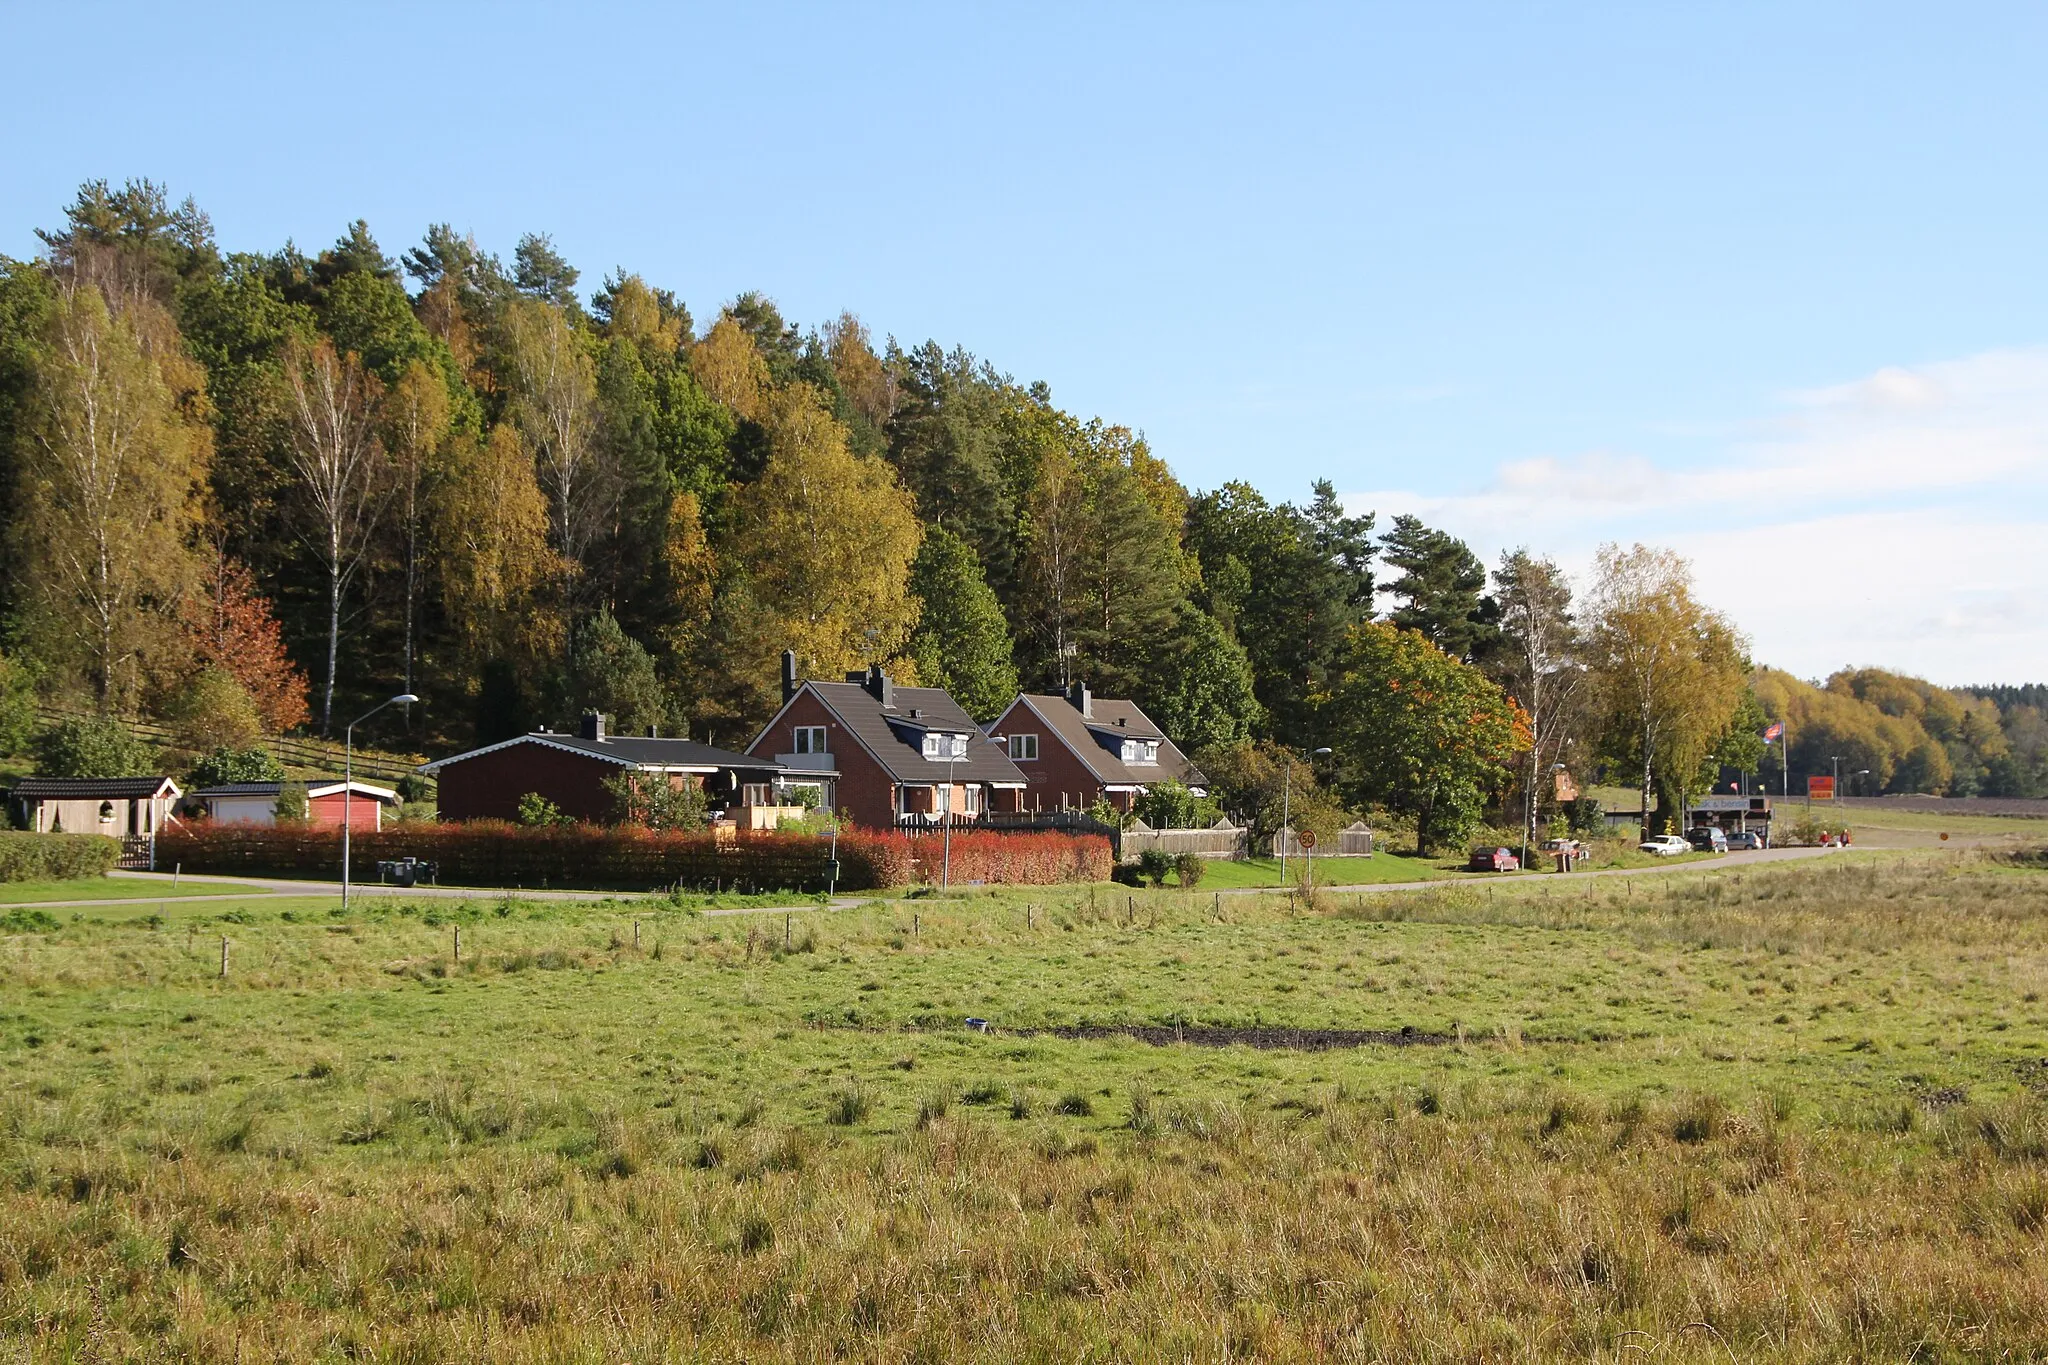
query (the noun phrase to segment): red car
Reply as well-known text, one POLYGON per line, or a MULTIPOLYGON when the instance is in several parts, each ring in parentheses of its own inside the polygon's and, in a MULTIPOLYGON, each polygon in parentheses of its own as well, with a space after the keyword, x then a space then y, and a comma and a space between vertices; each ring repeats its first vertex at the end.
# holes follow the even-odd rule
POLYGON ((1484 872, 1510 872, 1520 870, 1519 857, 1511 850, 1505 847, 1483 847, 1473 851, 1468 862, 1468 870, 1484 872))

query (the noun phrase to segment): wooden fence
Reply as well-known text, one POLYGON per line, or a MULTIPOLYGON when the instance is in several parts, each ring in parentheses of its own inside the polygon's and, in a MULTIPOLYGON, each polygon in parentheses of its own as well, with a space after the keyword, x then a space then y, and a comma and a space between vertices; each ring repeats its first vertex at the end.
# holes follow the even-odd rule
POLYGON ((1204 858, 1241 858, 1246 852, 1248 831, 1221 818, 1210 828, 1154 829, 1141 820, 1134 820, 1122 833, 1120 858, 1133 861, 1147 851, 1156 850, 1173 857, 1189 854, 1204 858))
MULTIPOLYGON (((317 776, 341 776, 346 755, 342 744, 308 737, 273 735, 264 737, 261 744, 288 768, 312 771, 317 776)), ((393 782, 415 774, 414 768, 427 760, 422 756, 404 755, 358 748, 353 753, 353 772, 357 778, 393 782)), ((157 746, 179 747, 176 735, 166 726, 140 718, 118 717, 122 725, 143 741, 157 746)), ((77 709, 40 705, 36 708, 39 725, 49 726, 65 720, 91 719, 92 713, 77 709)))
MULTIPOLYGON (((1370 857, 1374 852, 1372 831, 1362 822, 1355 822, 1340 832, 1334 848, 1326 844, 1318 844, 1315 852, 1321 856, 1370 857)), ((1291 831, 1283 829, 1273 840, 1273 856, 1302 857, 1305 851, 1291 831)))

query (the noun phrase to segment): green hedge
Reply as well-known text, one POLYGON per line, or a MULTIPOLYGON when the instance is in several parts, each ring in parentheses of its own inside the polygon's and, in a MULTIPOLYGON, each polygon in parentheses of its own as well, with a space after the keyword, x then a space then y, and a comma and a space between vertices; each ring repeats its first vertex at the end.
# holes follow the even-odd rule
POLYGON ((116 865, 121 847, 118 840, 100 834, 40 833, 0 830, 0 882, 61 880, 104 875, 116 865))

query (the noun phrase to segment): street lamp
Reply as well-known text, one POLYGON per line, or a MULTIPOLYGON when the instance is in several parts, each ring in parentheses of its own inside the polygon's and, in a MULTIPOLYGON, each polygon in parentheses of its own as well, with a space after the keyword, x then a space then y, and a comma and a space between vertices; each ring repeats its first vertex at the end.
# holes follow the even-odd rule
MULTIPOLYGON (((1283 787, 1283 814, 1279 869, 1281 885, 1286 885, 1287 847, 1292 838, 1291 822, 1291 773, 1294 751, 1290 746, 1287 751, 1287 759, 1283 787)), ((1311 769, 1315 757, 1330 755, 1333 751, 1328 746, 1312 749, 1310 756, 1311 769)))
MULTIPOLYGON (((1855 777, 1863 777, 1871 775, 1871 770, 1867 769, 1862 769, 1851 774, 1855 777)), ((1866 784, 1866 790, 1864 794, 1868 795, 1866 784)))
POLYGON ((352 732, 355 725, 365 721, 386 707, 395 704, 411 705, 419 702, 419 696, 408 692, 392 696, 349 723, 345 731, 344 800, 342 880, 342 906, 345 911, 349 906, 351 886, 350 871, 352 792, 352 732))
POLYGON ((1832 799, 1838 803, 1840 802, 1839 765, 1842 756, 1830 756, 1833 785, 1831 790, 1834 794, 1832 799))
POLYGON ((948 734, 947 739, 947 783, 945 789, 945 808, 941 815, 943 848, 942 867, 942 892, 950 889, 950 832, 953 819, 954 787, 953 780, 955 763, 964 752, 966 745, 965 735, 957 736, 948 734))

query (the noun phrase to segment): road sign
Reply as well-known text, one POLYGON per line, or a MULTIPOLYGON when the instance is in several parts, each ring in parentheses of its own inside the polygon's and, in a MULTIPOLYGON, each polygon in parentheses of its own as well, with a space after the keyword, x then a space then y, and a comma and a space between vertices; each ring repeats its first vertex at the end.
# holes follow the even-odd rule
POLYGON ((1315 847, 1317 840, 1315 833, 1311 830, 1304 830, 1297 835, 1297 842, 1304 850, 1311 850, 1315 847))
POLYGON ((1835 779, 1831 776, 1809 776, 1808 781, 1808 797, 1812 800, 1835 800, 1835 779))

